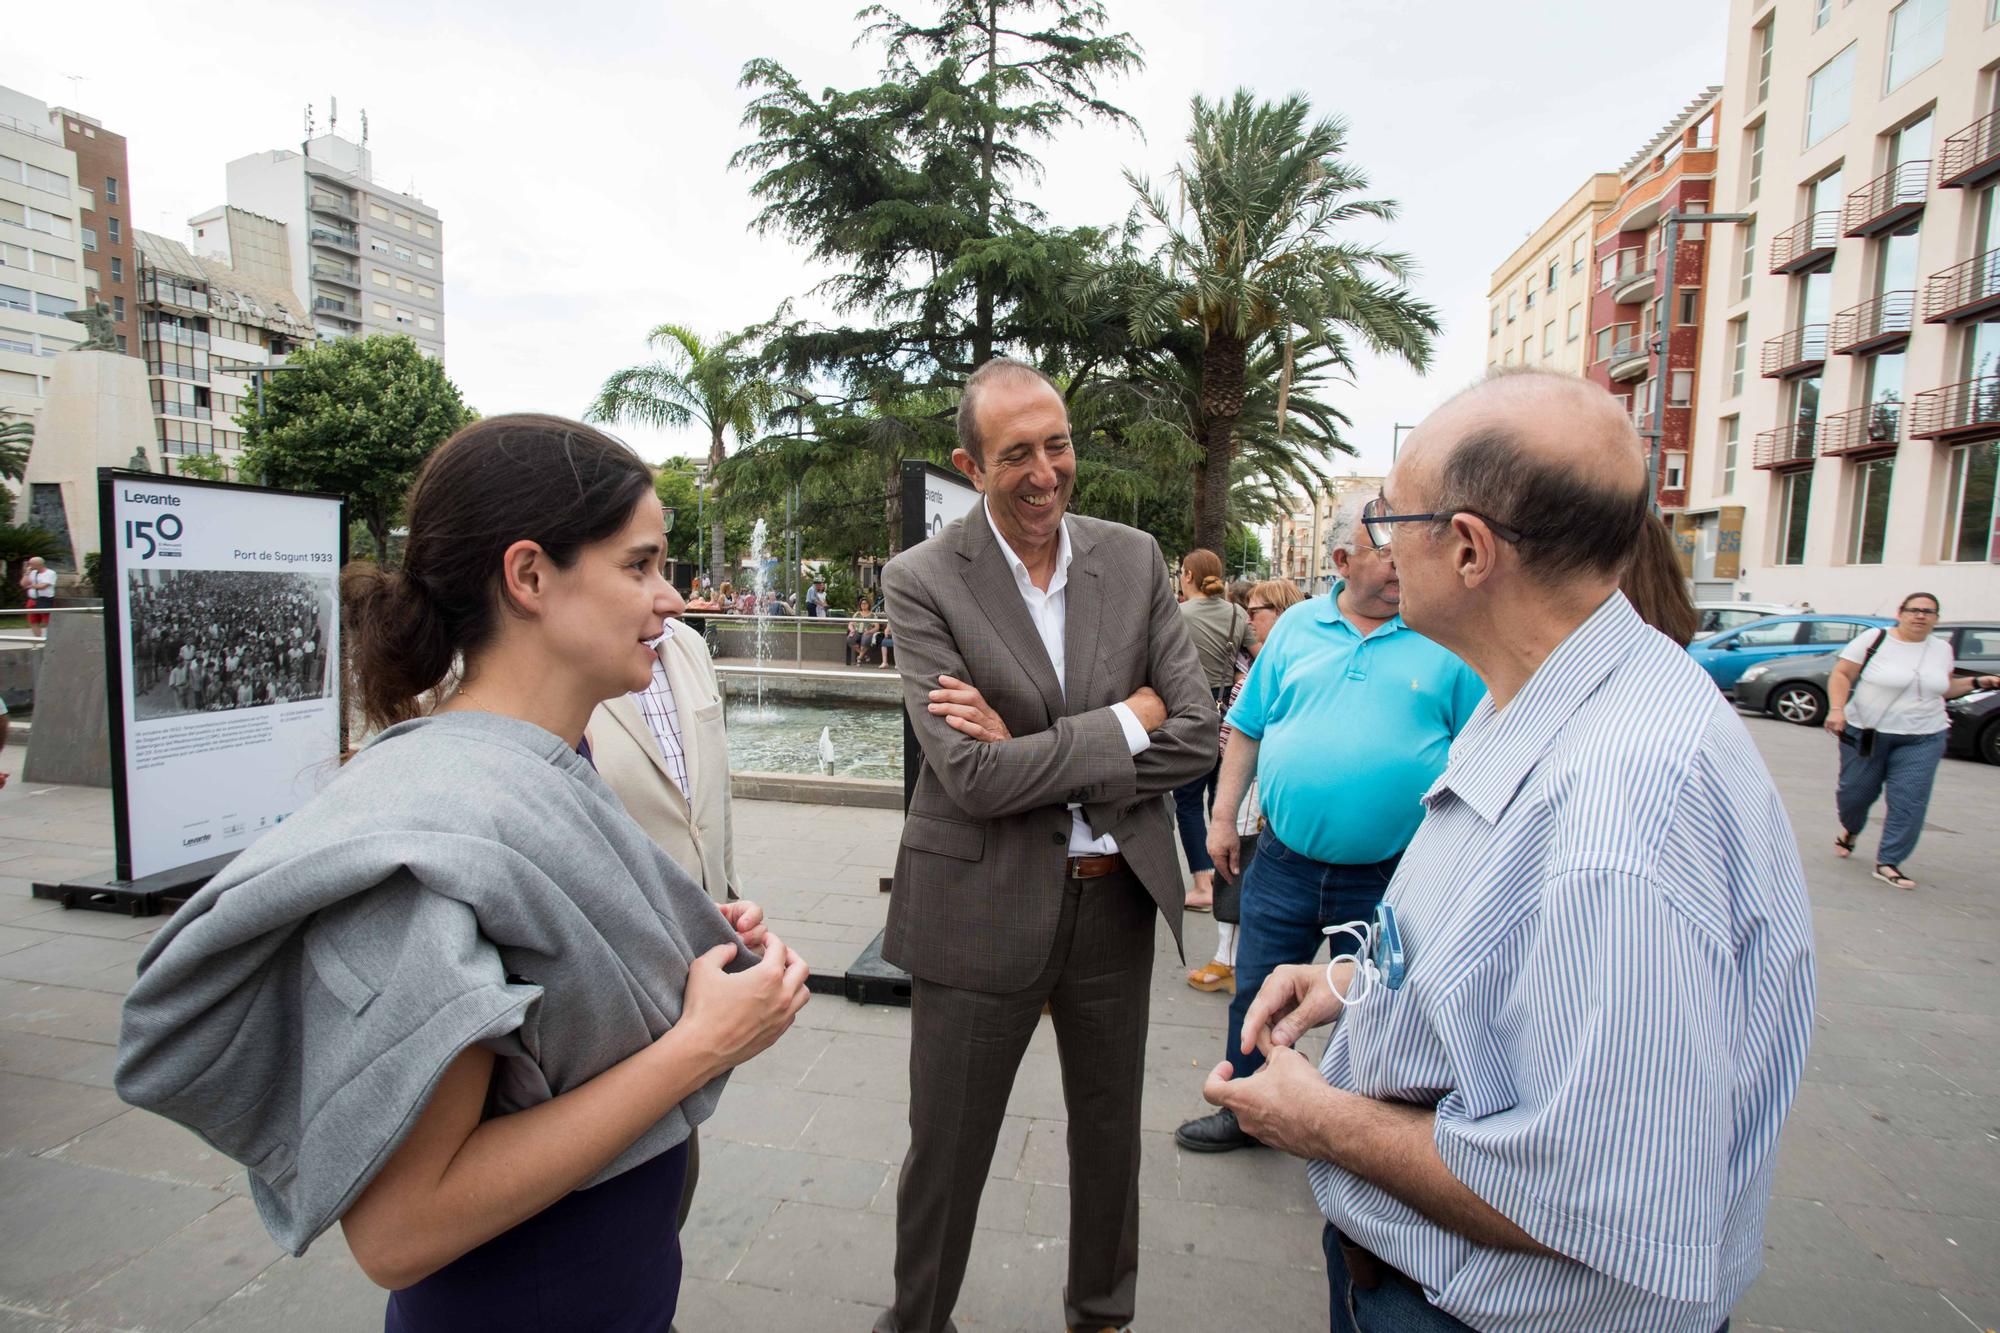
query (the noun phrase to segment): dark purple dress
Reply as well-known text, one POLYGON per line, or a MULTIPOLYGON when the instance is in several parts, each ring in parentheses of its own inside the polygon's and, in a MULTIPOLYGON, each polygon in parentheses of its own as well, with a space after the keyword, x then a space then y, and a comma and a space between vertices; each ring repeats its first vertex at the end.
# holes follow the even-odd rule
MULTIPOLYGON (((676 1310, 683 1269, 677 1225, 689 1150, 685 1143, 595 1187, 577 1191, 408 1288, 391 1294, 385 1316, 385 1333, 653 1333, 668 1333, 676 1310)), ((587 742, 577 748, 590 761, 587 742)))
POLYGON ((408 1288, 391 1294, 386 1312, 385 1333, 537 1333, 667 1333, 675 1313, 683 1270, 676 1221, 686 1168, 687 1144, 682 1145, 595 1187, 576 1192, 408 1288))

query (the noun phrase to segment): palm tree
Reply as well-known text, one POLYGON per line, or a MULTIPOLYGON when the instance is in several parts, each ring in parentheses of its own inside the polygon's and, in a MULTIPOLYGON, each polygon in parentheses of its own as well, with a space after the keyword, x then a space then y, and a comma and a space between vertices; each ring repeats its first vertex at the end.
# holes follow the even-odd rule
MULTIPOLYGON (((684 326, 664 322, 647 335, 648 346, 662 353, 661 359, 616 371, 606 380, 584 417, 599 423, 629 423, 661 428, 702 427, 709 435, 708 474, 712 485, 720 483, 726 432, 734 432, 740 445, 756 435, 782 400, 797 392, 760 374, 731 335, 710 341, 684 326)), ((725 533, 721 505, 712 503, 710 576, 718 587, 725 579, 725 533)))
POLYGON ((0 422, 0 479, 23 480, 33 440, 33 426, 30 420, 18 419, 0 422))
POLYGON ((1392 221, 1396 204, 1358 196, 1369 187, 1365 174, 1344 158, 1346 127, 1333 117, 1309 121, 1310 104, 1297 94, 1270 105, 1241 89, 1220 104, 1193 98, 1188 161, 1173 172, 1183 206, 1177 210, 1149 180, 1127 171, 1127 179, 1139 196, 1131 225, 1145 221, 1164 238, 1146 261, 1132 251, 1088 274, 1071 291, 1077 302, 1114 301, 1125 313, 1129 334, 1141 345, 1155 344, 1177 329, 1198 331, 1200 341, 1197 429, 1201 447, 1195 508, 1197 543, 1219 550, 1226 531, 1232 460, 1241 445, 1251 351, 1262 339, 1276 343, 1280 361, 1273 422, 1281 436, 1288 423, 1290 385, 1298 342, 1309 337, 1342 369, 1350 368, 1343 338, 1350 335, 1372 352, 1397 356, 1419 370, 1427 368, 1438 323, 1434 309, 1406 290, 1414 267, 1404 254, 1337 238, 1340 228, 1357 220, 1392 221))

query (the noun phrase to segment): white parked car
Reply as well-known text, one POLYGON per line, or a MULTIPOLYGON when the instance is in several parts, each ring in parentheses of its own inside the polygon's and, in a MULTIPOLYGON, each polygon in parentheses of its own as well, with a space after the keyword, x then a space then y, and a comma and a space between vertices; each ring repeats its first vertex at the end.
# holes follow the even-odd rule
POLYGON ((1791 604, 1738 601, 1696 601, 1695 605, 1699 618, 1695 639, 1700 640, 1768 616, 1797 614, 1801 608, 1791 604))

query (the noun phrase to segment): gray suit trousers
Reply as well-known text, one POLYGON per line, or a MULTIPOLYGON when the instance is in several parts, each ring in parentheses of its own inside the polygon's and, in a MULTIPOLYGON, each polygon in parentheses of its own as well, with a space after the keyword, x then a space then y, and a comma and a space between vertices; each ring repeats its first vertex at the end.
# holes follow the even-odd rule
POLYGON ((875 1326, 879 1333, 940 1333, 947 1328, 967 1269, 979 1203, 1018 1066, 1047 1002, 1057 1039, 1067 1114, 1071 1212, 1065 1318, 1069 1327, 1123 1327, 1134 1315, 1138 1257, 1140 1114, 1157 907, 1130 869, 1094 879, 1065 881, 1054 947, 1040 976, 1026 989, 1001 994, 914 979, 911 1050, 911 1145, 899 1175, 894 1305, 875 1326))

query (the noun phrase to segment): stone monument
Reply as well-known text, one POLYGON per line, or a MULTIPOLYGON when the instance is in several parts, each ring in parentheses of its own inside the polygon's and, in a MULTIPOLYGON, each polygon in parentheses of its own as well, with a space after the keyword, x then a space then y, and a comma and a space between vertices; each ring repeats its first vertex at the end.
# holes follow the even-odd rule
POLYGON ((49 564, 72 579, 82 572, 84 556, 99 549, 98 468, 126 468, 136 454, 156 444, 153 407, 143 360, 97 346, 109 324, 99 322, 100 308, 77 320, 91 331, 86 343, 56 358, 35 429, 22 487, 22 510, 16 521, 34 523, 54 533, 65 547, 49 564))

